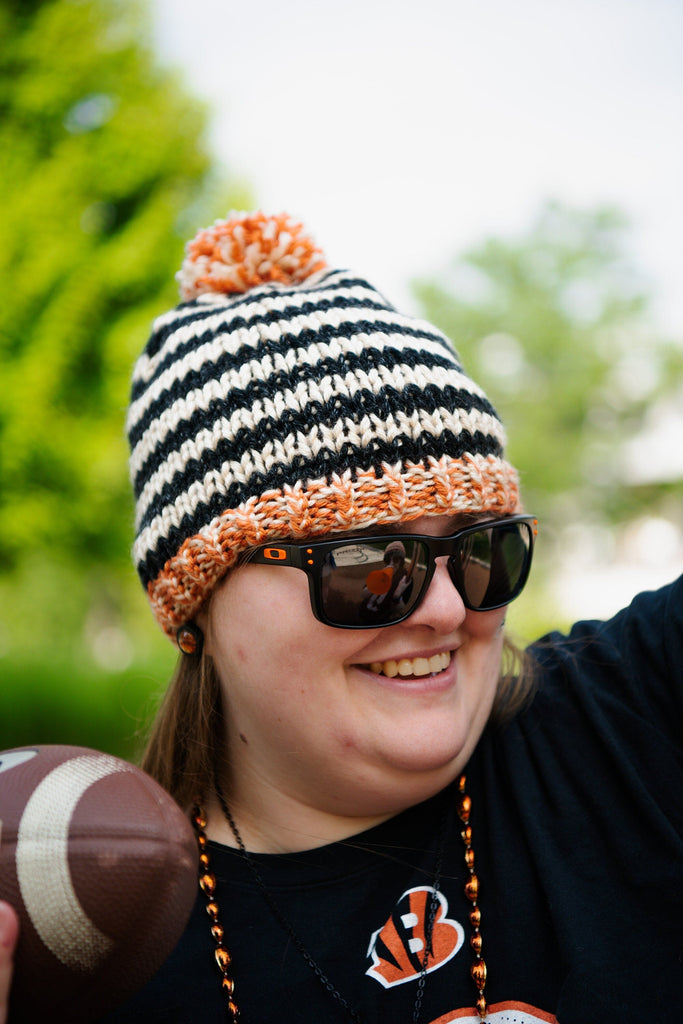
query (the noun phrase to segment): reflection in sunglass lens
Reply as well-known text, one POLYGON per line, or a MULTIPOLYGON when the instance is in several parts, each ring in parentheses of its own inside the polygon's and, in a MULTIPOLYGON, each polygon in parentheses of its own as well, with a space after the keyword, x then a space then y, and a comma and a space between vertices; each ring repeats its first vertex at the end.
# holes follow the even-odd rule
POLYGON ((322 571, 322 605, 328 621, 348 625, 381 625, 394 622, 402 618, 412 609, 420 595, 427 571, 429 553, 423 542, 406 538, 366 542, 359 540, 337 547, 326 556, 322 571))
POLYGON ((471 608, 491 608, 506 603, 516 596, 526 568, 530 536, 528 527, 524 523, 510 524, 501 523, 493 527, 471 533, 464 538, 459 552, 449 560, 449 566, 454 583, 471 608))
MULTIPOLYGON (((332 624, 355 627, 391 624, 405 618, 416 606, 423 596, 431 558, 429 543, 423 539, 404 536, 341 542, 324 556, 319 592, 325 620, 332 624)), ((475 530, 453 541, 447 565, 452 580, 468 608, 484 610, 504 605, 517 596, 528 571, 531 531, 527 523, 501 522, 475 530)))

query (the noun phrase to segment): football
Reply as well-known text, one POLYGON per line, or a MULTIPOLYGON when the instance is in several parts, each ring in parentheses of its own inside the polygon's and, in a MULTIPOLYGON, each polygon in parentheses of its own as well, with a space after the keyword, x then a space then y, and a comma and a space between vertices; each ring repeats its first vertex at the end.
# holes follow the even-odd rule
POLYGON ((198 854, 192 825, 171 797, 143 771, 116 757, 82 747, 38 746, 0 752, 0 898, 13 905, 21 922, 8 1019, 14 1024, 49 1020, 77 1024, 94 1021, 142 986, 169 955, 187 923, 197 890, 198 854))

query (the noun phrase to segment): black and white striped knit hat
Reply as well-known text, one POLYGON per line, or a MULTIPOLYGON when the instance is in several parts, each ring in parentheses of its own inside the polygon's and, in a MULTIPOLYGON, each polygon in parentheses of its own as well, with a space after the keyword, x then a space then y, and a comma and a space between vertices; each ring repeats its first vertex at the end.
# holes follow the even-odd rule
POLYGON ((400 314, 370 284, 348 271, 329 269, 311 239, 285 215, 273 216, 234 214, 198 235, 189 245, 179 278, 183 303, 156 319, 150 339, 135 367, 128 421, 132 477, 137 507, 134 558, 157 620, 171 637, 195 615, 222 576, 248 547, 278 539, 320 536, 440 514, 475 513, 509 514, 519 510, 517 475, 503 455, 503 425, 482 390, 466 376, 448 339, 429 323, 400 314))

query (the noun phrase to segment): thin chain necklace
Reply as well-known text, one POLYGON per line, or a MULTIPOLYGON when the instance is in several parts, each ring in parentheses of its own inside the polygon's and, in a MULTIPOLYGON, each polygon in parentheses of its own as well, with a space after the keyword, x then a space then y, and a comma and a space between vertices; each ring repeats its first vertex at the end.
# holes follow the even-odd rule
MULTIPOLYGON (((234 997, 235 983, 232 974, 232 957, 224 942, 224 929, 219 920, 220 912, 216 898, 217 880, 211 869, 206 832, 207 818, 201 803, 197 802, 194 808, 192 819, 199 847, 199 887, 207 899, 206 910, 211 922, 211 934, 215 944, 214 955, 221 977, 221 986, 226 995, 227 1021, 231 1024, 236 1024, 239 1017, 239 1010, 234 997)), ((478 994, 476 1009, 481 1021, 485 1021, 488 1010, 484 992, 487 975, 486 964, 482 957, 481 912, 478 904, 479 882, 474 870, 474 852, 472 847, 471 798, 465 793, 466 779, 464 773, 458 780, 458 797, 457 812, 463 827, 461 834, 465 848, 465 863, 468 873, 464 888, 465 895, 471 906, 469 918, 472 929, 470 943, 475 958, 470 970, 478 994)), ((291 923, 287 919, 267 887, 254 860, 246 848, 217 781, 215 789, 220 805, 243 858, 246 862, 270 911, 290 938, 296 949, 332 998, 337 1001, 355 1024, 363 1024, 356 1011, 327 977, 306 949, 291 923)), ((432 939, 438 904, 438 895, 446 835, 447 815, 443 814, 432 889, 430 893, 428 918, 425 933, 426 941, 411 1024, 418 1024, 424 995, 429 956, 433 954, 432 939)))

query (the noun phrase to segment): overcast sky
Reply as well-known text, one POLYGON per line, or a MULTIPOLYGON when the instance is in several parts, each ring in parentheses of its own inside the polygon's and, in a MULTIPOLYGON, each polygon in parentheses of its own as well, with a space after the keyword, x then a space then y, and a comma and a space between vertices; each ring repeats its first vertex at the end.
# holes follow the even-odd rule
POLYGON ((543 200, 550 197, 585 206, 603 202, 617 202, 633 219, 632 251, 636 264, 653 285, 660 324, 683 337, 683 291, 679 264, 683 231, 683 4, 678 0, 428 0, 408 3, 403 0, 264 0, 249 4, 232 0, 153 0, 155 40, 162 57, 184 68, 188 86, 214 107, 213 146, 228 168, 251 183, 257 205, 273 212, 285 209, 306 222, 334 266, 349 266, 367 275, 404 308, 410 308, 409 279, 443 268, 454 254, 489 234, 524 230, 543 200))

